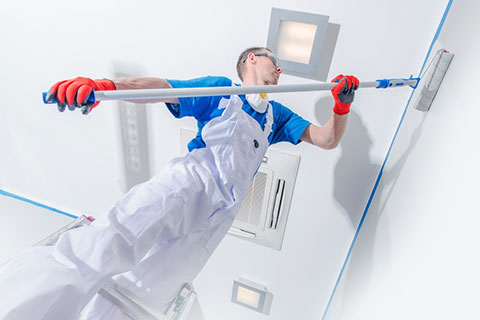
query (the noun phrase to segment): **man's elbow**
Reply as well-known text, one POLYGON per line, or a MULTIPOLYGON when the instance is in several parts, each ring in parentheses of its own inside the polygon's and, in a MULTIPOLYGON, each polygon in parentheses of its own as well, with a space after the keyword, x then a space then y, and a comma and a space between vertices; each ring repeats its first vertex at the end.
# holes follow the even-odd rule
POLYGON ((328 150, 334 149, 338 146, 340 141, 342 137, 342 135, 336 135, 332 133, 328 132, 321 131, 321 128, 315 132, 315 134, 310 136, 306 136, 304 140, 305 141, 309 142, 323 149, 328 150))
POLYGON ((338 142, 334 142, 334 143, 327 144, 327 145, 322 148, 326 150, 331 150, 337 148, 338 144, 339 144, 338 142))
POLYGON ((325 150, 331 150, 337 148, 338 144, 339 146, 339 141, 329 141, 331 142, 326 142, 316 145, 325 150))

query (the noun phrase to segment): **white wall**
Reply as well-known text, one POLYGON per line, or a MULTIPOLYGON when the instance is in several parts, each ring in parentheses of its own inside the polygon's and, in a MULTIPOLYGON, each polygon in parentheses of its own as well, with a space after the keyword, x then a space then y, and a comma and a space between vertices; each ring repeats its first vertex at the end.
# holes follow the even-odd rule
MULTIPOLYGON (((170 2, 148 1, 82 1, 81 5, 58 0, 41 1, 24 0, 4 4, 0 16, 0 37, 5 46, 0 53, 1 89, 0 145, 3 154, 0 158, 0 181, 2 188, 75 214, 101 215, 122 193, 118 181, 122 178, 113 102, 103 103, 88 118, 76 113, 59 114, 54 107, 41 104, 40 94, 56 81, 76 76, 107 77, 112 76, 114 63, 136 66, 148 75, 182 79, 206 75, 225 75, 236 79, 234 65, 239 52, 249 45, 265 45, 271 6, 330 15, 330 21, 342 25, 331 69, 330 77, 340 73, 356 74, 361 80, 372 80, 382 77, 403 77, 418 72, 447 0, 388 2, 379 0, 355 1, 291 1, 180 1, 170 2)), ((326 152, 305 144, 295 147, 285 144, 275 147, 300 154, 302 158, 283 249, 279 252, 227 237, 196 282, 201 306, 207 319, 263 319, 263 316, 229 303, 232 282, 240 276, 265 282, 274 295, 271 319, 318 318, 322 315, 384 157, 410 93, 410 89, 380 90, 369 89, 358 93, 345 138, 338 149, 326 152)), ((179 127, 195 127, 190 119, 174 120, 163 104, 149 107, 152 159, 156 170, 179 153, 179 127)), ((332 105, 329 93, 276 94, 276 98, 316 124, 325 122, 332 105)), ((285 75, 280 83, 299 83, 308 81, 285 75)), ((2 220, 9 224, 10 213, 1 210, 2 220)))
POLYGON ((454 1, 437 44, 453 52, 455 56, 430 111, 425 114, 409 108, 387 164, 383 178, 355 245, 348 267, 342 278, 326 319, 480 319, 478 304, 480 280, 479 236, 478 229, 479 222, 478 187, 480 155, 478 140, 480 136, 477 79, 477 72, 480 68, 478 57, 480 46, 477 31, 480 27, 478 16, 480 5, 472 1, 454 1))

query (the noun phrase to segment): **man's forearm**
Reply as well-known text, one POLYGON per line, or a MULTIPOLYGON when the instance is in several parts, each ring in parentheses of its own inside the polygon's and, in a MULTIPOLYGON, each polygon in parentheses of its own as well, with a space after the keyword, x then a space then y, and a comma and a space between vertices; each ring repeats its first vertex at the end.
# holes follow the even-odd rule
POLYGON ((338 84, 331 90, 335 103, 330 118, 321 128, 312 124, 305 130, 301 137, 302 140, 313 144, 324 149, 332 149, 337 147, 345 131, 348 115, 350 111, 350 107, 354 99, 355 91, 359 85, 359 81, 356 77, 349 75, 345 76, 340 74, 331 81, 338 84))
POLYGON ((336 148, 344 134, 348 118, 348 114, 340 115, 333 112, 332 113, 328 121, 321 127, 311 124, 305 131, 302 135, 301 140, 310 143, 319 147, 327 150, 336 148))
MULTIPOLYGON (((117 90, 125 90, 148 89, 153 89, 172 88, 168 81, 164 80, 166 79, 151 77, 123 77, 123 78, 112 79, 115 85, 117 90)), ((139 103, 152 103, 161 102, 178 103, 178 98, 167 98, 165 99, 156 99, 136 100, 130 102, 139 103)))

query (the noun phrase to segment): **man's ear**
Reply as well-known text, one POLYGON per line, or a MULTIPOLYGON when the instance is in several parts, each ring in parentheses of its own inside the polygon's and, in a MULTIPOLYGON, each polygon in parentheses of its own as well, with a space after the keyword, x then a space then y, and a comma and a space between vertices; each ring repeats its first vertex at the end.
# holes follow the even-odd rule
POLYGON ((251 51, 248 55, 247 61, 248 59, 252 64, 256 64, 255 54, 252 52, 251 51))

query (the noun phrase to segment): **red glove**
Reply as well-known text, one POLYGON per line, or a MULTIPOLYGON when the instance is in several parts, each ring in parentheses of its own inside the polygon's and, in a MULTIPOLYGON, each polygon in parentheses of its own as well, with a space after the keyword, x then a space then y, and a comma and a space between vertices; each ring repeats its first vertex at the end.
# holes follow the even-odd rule
POLYGON ((76 79, 60 81, 50 88, 46 101, 56 99, 59 112, 64 112, 66 105, 68 109, 73 111, 76 108, 81 108, 82 114, 87 114, 101 102, 99 100, 93 104, 86 101, 93 90, 99 91, 116 90, 115 84, 111 80, 105 79, 100 79, 94 80, 89 78, 77 77, 76 79))
POLYGON ((352 76, 345 76, 341 74, 335 78, 330 82, 339 82, 331 91, 333 96, 335 100, 335 104, 332 110, 337 114, 341 115, 349 113, 351 104, 353 102, 355 93, 354 91, 358 88, 359 81, 356 77, 352 76))

